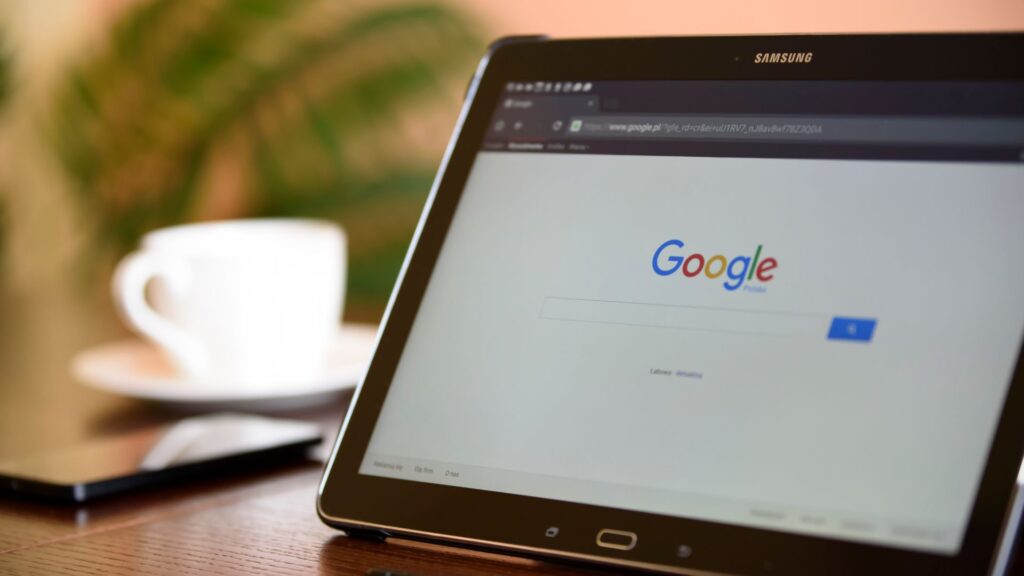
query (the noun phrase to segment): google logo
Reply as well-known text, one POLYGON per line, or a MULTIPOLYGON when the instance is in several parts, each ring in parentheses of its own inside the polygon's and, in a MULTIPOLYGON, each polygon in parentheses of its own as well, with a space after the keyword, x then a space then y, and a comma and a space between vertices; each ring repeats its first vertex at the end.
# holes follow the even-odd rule
POLYGON ((761 282, 768 282, 774 278, 772 271, 778 267, 778 260, 770 257, 761 259, 762 246, 758 245, 753 256, 736 256, 729 260, 721 254, 705 258, 703 254, 696 253, 684 256, 677 251, 685 246, 683 241, 676 239, 670 239, 661 244, 654 253, 652 260, 652 267, 655 273, 661 276, 668 276, 680 271, 685 277, 695 277, 702 273, 710 279, 716 279, 725 274, 729 280, 723 283, 726 290, 734 291, 740 287, 744 281, 751 280, 755 277, 761 282))

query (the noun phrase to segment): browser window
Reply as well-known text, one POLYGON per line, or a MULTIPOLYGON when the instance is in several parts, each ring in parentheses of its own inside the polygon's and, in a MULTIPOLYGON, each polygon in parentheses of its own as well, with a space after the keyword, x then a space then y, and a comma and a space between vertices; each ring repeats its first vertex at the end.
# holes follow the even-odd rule
POLYGON ((950 554, 958 550, 1021 342, 1024 319, 1024 227, 1024 87, 1009 84, 730 82, 565 82, 512 82, 504 89, 462 195, 360 469, 365 474, 540 497, 950 554))

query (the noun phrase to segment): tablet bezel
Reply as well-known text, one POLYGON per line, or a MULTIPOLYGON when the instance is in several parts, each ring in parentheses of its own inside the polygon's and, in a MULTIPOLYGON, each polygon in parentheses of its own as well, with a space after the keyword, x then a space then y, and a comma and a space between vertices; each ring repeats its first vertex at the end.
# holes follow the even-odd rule
POLYGON ((318 512, 325 522, 335 527, 535 555, 672 571, 759 574, 935 573, 982 574, 989 568, 1024 451, 1024 436, 1014 423, 1024 419, 1024 390, 1020 353, 960 552, 950 556, 525 496, 363 475, 358 471, 403 348, 502 86, 508 81, 753 80, 1024 81, 1024 35, 1011 34, 928 35, 770 36, 625 39, 553 41, 533 39, 499 42, 482 61, 468 89, 467 98, 387 310, 371 365, 359 388, 328 463, 318 494, 318 512), (603 528, 627 529, 640 535, 636 548, 624 552, 596 546, 595 535, 603 528), (810 64, 768 66, 754 64, 753 55, 760 52, 814 52, 810 64), (557 539, 545 537, 545 528, 556 525, 561 529, 557 539), (680 559, 675 550, 685 543, 694 554, 680 559))

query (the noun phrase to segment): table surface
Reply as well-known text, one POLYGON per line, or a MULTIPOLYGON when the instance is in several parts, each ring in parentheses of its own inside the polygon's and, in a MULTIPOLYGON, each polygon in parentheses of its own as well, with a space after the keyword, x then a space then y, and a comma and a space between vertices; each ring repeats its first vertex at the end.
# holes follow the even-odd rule
MULTIPOLYGON (((179 485, 152 489, 83 505, 62 505, 0 497, 0 574, 365 574, 373 570, 394 571, 424 576, 478 574, 596 574, 580 568, 400 540, 382 543, 351 539, 321 524, 314 511, 314 497, 322 466, 317 460, 268 469, 246 471, 179 485)), ((176 420, 183 415, 167 408, 97 392, 75 383, 68 373, 68 362, 79 349, 127 336, 101 293, 84 293, 67 283, 51 289, 19 294, 0 291, 0 459, 65 448, 93 438, 176 420)), ((348 392, 325 406, 278 414, 320 422, 332 440, 352 395, 348 392)), ((355 320, 373 320, 377 311, 355 312, 355 320)), ((1018 561, 1016 574, 1024 574, 1018 561)))
MULTIPOLYGON (((313 460, 261 470, 249 470, 174 486, 160 487, 82 505, 62 505, 0 496, 0 574, 352 574, 365 575, 372 570, 396 571, 420 576, 474 574, 588 574, 586 570, 497 555, 399 540, 382 543, 351 539, 321 523, 314 512, 314 498, 323 463, 313 460)), ((187 414, 170 408, 106 394, 80 385, 69 375, 69 363, 76 352, 100 343, 130 337, 117 320, 104 291, 84 290, 73 282, 59 282, 43 289, 15 293, 0 283, 0 460, 76 446, 90 439, 174 421, 187 414)), ((277 412, 272 415, 320 422, 328 440, 313 456, 324 457, 351 399, 350 391, 327 404, 296 411, 277 412)), ((379 310, 357 310, 346 315, 356 321, 376 321, 379 310)))

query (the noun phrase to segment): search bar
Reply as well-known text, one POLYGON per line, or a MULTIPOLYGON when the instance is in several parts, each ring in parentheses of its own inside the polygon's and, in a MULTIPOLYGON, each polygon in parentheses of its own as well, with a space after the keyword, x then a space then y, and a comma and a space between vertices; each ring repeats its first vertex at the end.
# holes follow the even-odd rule
POLYGON ((881 143, 947 145, 989 145, 1024 146, 1024 121, 1014 118, 920 118, 864 116, 858 117, 786 116, 633 115, 574 116, 563 133, 569 137, 686 140, 805 141, 844 143, 881 143))
POLYGON ((724 308, 688 306, 558 297, 546 297, 539 316, 543 319, 619 325, 664 328, 761 336, 774 336, 821 339, 827 335, 830 329, 830 318, 824 315, 724 308))

